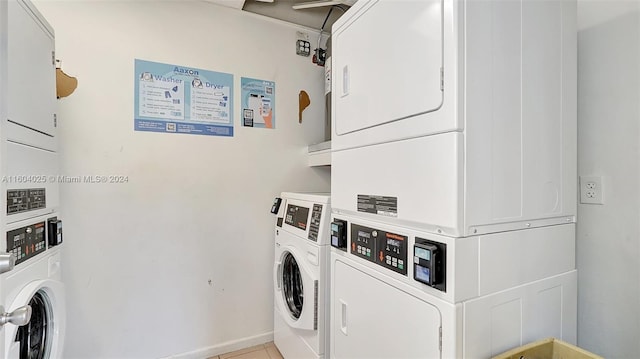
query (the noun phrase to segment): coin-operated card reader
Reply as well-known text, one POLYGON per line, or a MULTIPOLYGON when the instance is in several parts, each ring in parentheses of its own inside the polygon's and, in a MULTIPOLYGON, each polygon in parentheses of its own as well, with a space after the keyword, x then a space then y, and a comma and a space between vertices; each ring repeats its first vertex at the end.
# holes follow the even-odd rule
POLYGON ((446 253, 446 244, 429 241, 425 239, 416 238, 414 248, 414 279, 429 286, 433 287, 442 291, 446 291, 446 277, 445 273, 446 267, 445 263, 446 253))
POLYGON ((48 218, 48 241, 49 247, 55 246, 60 244, 63 242, 62 227, 62 221, 56 218, 58 217, 48 218))
POLYGON ((279 210, 282 200, 281 198, 277 197, 275 198, 270 211, 273 214, 277 214, 279 210))
POLYGON ((341 250, 346 251, 347 245, 347 232, 346 230, 347 222, 339 219, 335 219, 331 223, 331 244, 332 246, 341 250))

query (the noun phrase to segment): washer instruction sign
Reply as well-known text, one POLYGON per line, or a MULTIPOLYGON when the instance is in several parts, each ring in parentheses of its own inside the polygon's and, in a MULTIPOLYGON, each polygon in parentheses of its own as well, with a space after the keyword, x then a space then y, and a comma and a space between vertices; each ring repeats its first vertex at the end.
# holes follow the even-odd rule
POLYGON ((135 59, 135 97, 134 130, 143 131, 222 136, 233 136, 233 75, 176 65, 158 63, 135 59))

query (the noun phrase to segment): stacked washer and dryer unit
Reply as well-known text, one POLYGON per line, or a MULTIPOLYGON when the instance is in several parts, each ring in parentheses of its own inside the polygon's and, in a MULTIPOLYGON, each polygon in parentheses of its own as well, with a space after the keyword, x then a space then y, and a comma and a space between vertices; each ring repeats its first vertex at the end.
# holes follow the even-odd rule
POLYGON ((59 198, 57 180, 58 171, 56 107, 56 89, 54 41, 54 30, 28 0, 0 1, 0 116, 0 190, 6 197, 6 203, 0 216, 0 227, 6 234, 6 240, 0 241, 0 311, 0 358, 61 358, 65 329, 65 301, 60 269, 62 234, 61 221, 58 214, 59 198))
POLYGON ((360 0, 332 26, 332 208, 330 270, 330 357, 337 359, 370 358, 486 358, 539 338, 556 337, 575 344, 577 290, 575 262, 576 175, 576 0, 533 0, 497 1, 447 0, 395 1, 360 0))
POLYGON ((274 343, 285 358, 305 359, 310 358, 317 359, 327 357, 328 347, 328 292, 329 226, 331 211, 329 194, 320 194, 283 192, 271 211, 278 214, 275 228, 274 301, 274 343))

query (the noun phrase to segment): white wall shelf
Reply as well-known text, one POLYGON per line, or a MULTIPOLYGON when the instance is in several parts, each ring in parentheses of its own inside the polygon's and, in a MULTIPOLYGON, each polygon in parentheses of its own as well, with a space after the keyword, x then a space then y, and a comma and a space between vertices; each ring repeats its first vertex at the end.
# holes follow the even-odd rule
POLYGON ((331 140, 308 146, 308 164, 310 167, 321 166, 331 166, 331 140))

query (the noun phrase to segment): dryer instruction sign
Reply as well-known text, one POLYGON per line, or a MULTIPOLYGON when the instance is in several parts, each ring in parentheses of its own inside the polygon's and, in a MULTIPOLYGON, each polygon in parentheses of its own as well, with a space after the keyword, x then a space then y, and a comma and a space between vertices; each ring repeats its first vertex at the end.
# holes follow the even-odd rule
POLYGON ((144 131, 223 136, 233 136, 233 75, 229 74, 175 65, 159 63, 135 59, 135 79, 134 130, 139 131, 144 131))
POLYGON ((250 127, 255 127, 275 129, 275 82, 243 77, 241 79, 241 97, 242 118, 243 126, 250 127))

